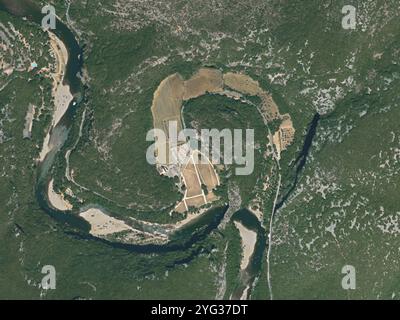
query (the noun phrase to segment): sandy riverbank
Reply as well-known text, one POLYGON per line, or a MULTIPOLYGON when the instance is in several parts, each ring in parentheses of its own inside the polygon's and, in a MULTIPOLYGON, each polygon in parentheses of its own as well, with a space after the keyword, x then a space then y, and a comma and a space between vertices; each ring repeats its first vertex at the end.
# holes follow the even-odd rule
POLYGON ((248 266, 251 257, 254 251, 256 242, 257 240, 257 234, 256 232, 246 228, 240 222, 234 221, 235 226, 238 228, 242 241, 242 246, 243 254, 241 264, 241 270, 245 270, 248 266))
POLYGON ((78 214, 87 221, 91 226, 90 234, 97 236, 103 236, 108 235, 119 232, 129 230, 133 231, 134 229, 126 224, 125 222, 112 217, 104 213, 99 209, 95 208, 91 208, 78 214))
POLYGON ((53 147, 50 143, 50 132, 59 122, 67 110, 70 103, 73 99, 69 85, 63 84, 67 62, 68 62, 68 52, 63 42, 51 32, 48 32, 50 39, 50 44, 51 50, 54 55, 56 60, 54 73, 52 74, 53 82, 52 96, 54 101, 54 108, 52 122, 51 126, 44 140, 43 146, 39 156, 41 162, 45 159, 46 155, 51 151, 53 147))
POLYGON ((64 211, 71 210, 73 207, 68 201, 64 199, 64 195, 63 194, 59 194, 54 191, 54 179, 53 179, 49 182, 48 189, 48 195, 49 203, 55 208, 59 210, 64 211))

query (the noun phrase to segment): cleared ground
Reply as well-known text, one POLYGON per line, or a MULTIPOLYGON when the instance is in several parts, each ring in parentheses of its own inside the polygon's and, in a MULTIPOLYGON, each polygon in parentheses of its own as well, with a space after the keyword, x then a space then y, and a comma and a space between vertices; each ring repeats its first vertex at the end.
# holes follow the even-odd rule
POLYGON ((189 80, 185 81, 184 85, 185 87, 185 91, 183 99, 187 100, 198 97, 207 93, 208 92, 217 92, 222 91, 223 87, 223 79, 222 74, 219 70, 210 68, 200 68, 189 80))
POLYGON ((182 77, 177 73, 168 77, 162 81, 157 89, 154 94, 153 103, 151 109, 153 117, 154 128, 165 130, 168 126, 168 122, 173 121, 177 121, 178 128, 177 126, 178 131, 182 129, 182 125, 180 113, 181 112, 182 100, 184 92, 184 83, 182 77))
POLYGON ((198 207, 218 199, 212 192, 219 184, 219 179, 212 164, 206 158, 202 157, 208 163, 200 163, 199 158, 200 152, 194 150, 189 160, 181 172, 182 178, 186 187, 186 188, 183 200, 178 204, 175 210, 179 212, 185 212, 190 206, 198 207), (201 185, 206 187, 207 193, 206 195, 201 185))

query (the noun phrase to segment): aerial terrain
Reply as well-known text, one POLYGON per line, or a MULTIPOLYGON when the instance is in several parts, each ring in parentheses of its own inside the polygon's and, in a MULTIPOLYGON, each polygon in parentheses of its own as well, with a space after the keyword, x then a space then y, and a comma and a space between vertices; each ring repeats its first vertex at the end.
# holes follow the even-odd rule
POLYGON ((323 299, 400 299, 400 4, 398 0, 251 0, 247 1, 225 0, 0 0, 0 299, 198 299, 224 300, 323 299), (216 140, 206 134, 220 133, 216 140))

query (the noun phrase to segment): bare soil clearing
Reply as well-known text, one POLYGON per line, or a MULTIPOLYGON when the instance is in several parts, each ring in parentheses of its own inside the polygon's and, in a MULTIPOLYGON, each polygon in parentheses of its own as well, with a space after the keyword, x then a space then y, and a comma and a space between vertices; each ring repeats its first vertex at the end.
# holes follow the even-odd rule
POLYGON ((223 78, 225 86, 226 86, 234 90, 242 93, 248 95, 254 95, 252 96, 259 95, 263 93, 264 93, 259 84, 258 81, 253 80, 252 78, 244 74, 228 72, 228 73, 224 74, 223 78))
MULTIPOLYGON (((182 130, 181 113, 181 109, 184 92, 184 82, 181 76, 177 73, 168 77, 162 81, 157 89, 154 94, 152 107, 151 108, 153 119, 154 128, 165 130, 165 122, 172 121, 174 120, 178 122, 178 131, 182 130)), ((165 133, 168 134, 168 129, 165 133)))
POLYGON ((207 92, 212 93, 218 92, 223 90, 223 79, 222 74, 219 70, 210 68, 202 68, 188 80, 184 82, 185 90, 183 100, 187 100, 199 97, 207 93, 207 92))

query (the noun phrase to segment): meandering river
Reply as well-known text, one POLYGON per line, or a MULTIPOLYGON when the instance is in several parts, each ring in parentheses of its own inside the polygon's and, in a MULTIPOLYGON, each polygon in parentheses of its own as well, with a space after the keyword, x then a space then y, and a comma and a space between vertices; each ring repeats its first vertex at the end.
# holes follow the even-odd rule
MULTIPOLYGON (((57 140, 57 147, 52 149, 43 161, 39 163, 35 191, 36 198, 41 208, 48 214, 62 224, 69 227, 65 230, 69 235, 83 239, 103 242, 111 246, 134 252, 147 253, 161 253, 171 251, 188 249, 195 243, 203 240, 214 230, 218 227, 229 206, 212 209, 203 214, 203 216, 178 232, 169 243, 162 245, 135 245, 115 243, 90 236, 88 232, 90 228, 89 224, 77 215, 67 213, 54 209, 49 203, 47 192, 47 187, 50 180, 52 167, 68 137, 71 126, 73 124, 75 112, 80 106, 84 96, 84 87, 79 77, 83 64, 83 51, 71 30, 61 21, 57 19, 56 28, 53 32, 66 46, 69 56, 65 71, 64 82, 69 85, 74 98, 62 118, 50 132, 52 139, 57 140)), ((257 240, 254 252, 246 269, 241 275, 242 281, 233 294, 233 298, 240 298, 247 286, 251 285, 259 274, 266 245, 265 231, 255 216, 247 210, 239 210, 232 219, 239 221, 246 227, 257 232, 257 240)), ((29 20, 40 25, 43 17, 41 10, 28 0, 0 0, 0 9, 19 17, 25 17, 29 20)), ((184 263, 184 260, 177 263, 184 263)))

